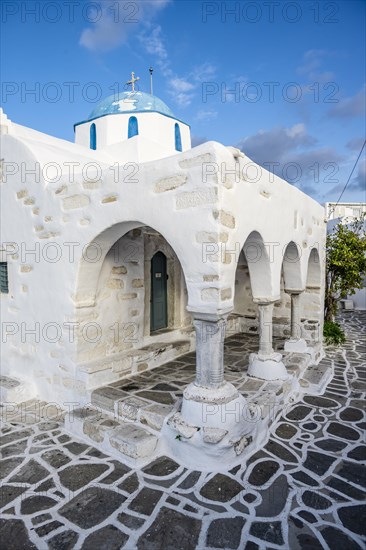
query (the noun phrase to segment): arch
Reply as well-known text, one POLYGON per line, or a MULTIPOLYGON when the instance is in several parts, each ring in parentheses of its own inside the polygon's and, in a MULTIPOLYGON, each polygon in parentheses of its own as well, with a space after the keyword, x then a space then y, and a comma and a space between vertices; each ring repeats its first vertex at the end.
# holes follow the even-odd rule
POLYGON ((254 300, 259 301, 262 299, 268 299, 272 294, 272 282, 270 260, 262 236, 257 231, 253 231, 247 238, 243 246, 242 250, 247 261, 253 298, 254 300))
POLYGON ((97 142, 96 127, 95 123, 92 123, 90 127, 90 149, 95 150, 97 149, 97 142))
POLYGON ((181 152, 182 152, 182 145, 180 128, 178 123, 175 123, 175 131, 174 129, 175 137, 175 150, 181 152))
POLYGON ((290 241, 287 245, 283 252, 282 271, 284 283, 284 290, 302 290, 303 286, 301 272, 301 255, 299 249, 297 245, 294 241, 290 241))
MULTIPOLYGON (((77 308, 84 307, 94 306, 100 273, 106 256, 116 242, 133 229, 149 226, 145 223, 138 221, 127 221, 117 223, 107 228, 94 237, 83 249, 83 253, 80 259, 77 274, 77 279, 74 300, 77 308)), ((154 229, 165 239, 176 255, 180 263, 185 280, 187 281, 184 265, 185 265, 180 256, 181 251, 177 252, 170 241, 158 230, 154 229)), ((189 289, 187 285, 188 294, 189 289)))
POLYGON ((306 283, 306 287, 309 288, 317 289, 321 288, 321 270, 319 253, 317 249, 313 248, 310 253, 308 261, 307 274, 306 283))
POLYGON ((136 117, 135 116, 131 116, 129 119, 128 124, 128 139, 129 139, 139 134, 138 127, 138 121, 136 117))

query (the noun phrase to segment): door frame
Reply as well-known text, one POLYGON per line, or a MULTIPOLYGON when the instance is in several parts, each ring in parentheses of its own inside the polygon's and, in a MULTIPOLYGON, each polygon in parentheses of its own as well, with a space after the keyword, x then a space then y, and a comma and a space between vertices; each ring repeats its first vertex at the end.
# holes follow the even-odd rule
MULTIPOLYGON (((150 300, 150 330, 151 334, 160 330, 168 329, 168 285, 167 262, 167 258, 163 252, 159 251, 158 250, 150 260, 151 265, 150 269, 151 275, 150 300), (153 328, 154 320, 154 297, 153 293, 154 283, 154 263, 157 259, 158 256, 162 264, 160 276, 162 280, 162 290, 165 295, 162 299, 165 310, 163 313, 164 321, 164 325, 158 328, 153 328)), ((156 302, 156 296, 155 299, 156 302)))

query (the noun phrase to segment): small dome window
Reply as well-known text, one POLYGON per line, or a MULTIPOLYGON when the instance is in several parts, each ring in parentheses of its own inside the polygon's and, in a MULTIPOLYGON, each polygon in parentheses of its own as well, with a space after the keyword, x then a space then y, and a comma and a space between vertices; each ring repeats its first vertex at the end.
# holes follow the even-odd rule
POLYGON ((93 122, 90 127, 90 149, 95 150, 97 149, 97 143, 96 130, 96 126, 93 122))
POLYGON ((136 117, 135 116, 131 116, 129 119, 128 126, 128 138, 131 138, 137 135, 138 135, 138 122, 136 117))
POLYGON ((181 153, 182 149, 181 134, 179 125, 176 122, 175 127, 175 147, 176 151, 180 151, 181 153))

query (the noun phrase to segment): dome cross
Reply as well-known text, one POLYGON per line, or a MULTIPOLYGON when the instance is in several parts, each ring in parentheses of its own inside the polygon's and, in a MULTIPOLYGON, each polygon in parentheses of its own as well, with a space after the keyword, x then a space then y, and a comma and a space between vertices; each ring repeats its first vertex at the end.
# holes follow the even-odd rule
POLYGON ((139 78, 141 77, 136 77, 135 79, 135 73, 133 72, 131 72, 131 80, 126 82, 127 85, 131 85, 132 87, 132 92, 136 91, 135 90, 135 82, 136 82, 141 79, 139 78))

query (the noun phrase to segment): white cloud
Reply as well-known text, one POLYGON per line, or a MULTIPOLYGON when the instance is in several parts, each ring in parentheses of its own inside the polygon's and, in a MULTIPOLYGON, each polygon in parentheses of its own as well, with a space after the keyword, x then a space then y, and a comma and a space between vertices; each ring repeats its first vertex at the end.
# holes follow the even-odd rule
POLYGON ((196 115, 196 120, 202 122, 208 122, 217 118, 218 113, 217 111, 207 110, 199 110, 196 115))
POLYGON ((195 96, 197 90, 203 81, 214 77, 216 70, 214 66, 209 63, 205 63, 194 67, 187 75, 178 75, 173 71, 160 26, 153 28, 147 26, 138 36, 139 41, 147 53, 155 56, 155 62, 162 74, 167 80, 167 90, 173 101, 180 107, 186 107, 190 105, 195 96))
POLYGON ((125 43, 132 32, 135 32, 137 27, 145 21, 153 19, 156 13, 163 9, 171 0, 134 0, 134 2, 127 0, 105 0, 98 4, 100 11, 100 16, 97 21, 87 28, 82 31, 79 42, 82 46, 92 51, 110 51, 125 43))
POLYGON ((357 137, 359 138, 353 138, 347 142, 346 147, 351 150, 359 152, 360 151, 364 141, 365 140, 361 137, 357 137))
POLYGON ((332 178, 337 178, 338 168, 343 159, 335 149, 327 147, 314 147, 317 143, 316 139, 308 133, 305 125, 300 123, 287 128, 282 126, 276 127, 269 130, 262 130, 255 134, 241 140, 237 146, 250 158, 255 162, 299 187, 305 192, 314 196, 319 196, 323 194, 324 188, 328 183, 332 183, 332 178))
POLYGON ((332 117, 341 118, 351 118, 359 116, 364 116, 365 112, 365 93, 366 87, 365 87, 354 95, 340 100, 336 106, 329 110, 328 114, 332 117))

